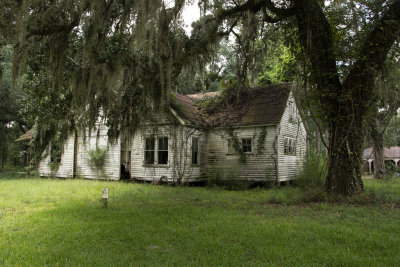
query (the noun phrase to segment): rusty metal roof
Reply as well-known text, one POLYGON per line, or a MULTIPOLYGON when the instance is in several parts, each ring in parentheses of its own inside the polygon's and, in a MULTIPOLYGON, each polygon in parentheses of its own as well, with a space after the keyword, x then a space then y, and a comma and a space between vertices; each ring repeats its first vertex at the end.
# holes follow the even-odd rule
MULTIPOLYGON (((396 159, 394 158, 400 159, 400 147, 398 146, 394 146, 396 147, 384 147, 384 158, 387 159, 396 159)), ((363 153, 363 159, 366 160, 370 159, 374 159, 373 150, 373 148, 371 147, 366 149, 365 149, 363 153)))
POLYGON ((231 126, 271 125, 278 124, 281 120, 292 85, 291 83, 284 83, 275 85, 250 88, 248 98, 232 104, 226 105, 221 105, 211 112, 204 111, 201 107, 196 105, 193 99, 201 99, 207 97, 216 97, 220 92, 211 92, 203 94, 182 95, 175 93, 177 103, 183 107, 183 115, 191 122, 196 125, 208 127, 231 126))

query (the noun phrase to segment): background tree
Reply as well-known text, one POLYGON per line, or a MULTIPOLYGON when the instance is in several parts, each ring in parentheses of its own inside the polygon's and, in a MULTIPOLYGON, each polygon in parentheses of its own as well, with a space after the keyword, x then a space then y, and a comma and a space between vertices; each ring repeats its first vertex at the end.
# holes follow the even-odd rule
MULTIPOLYGON (((378 105, 373 108, 369 126, 370 132, 369 136, 372 138, 374 161, 374 178, 380 179, 383 178, 386 173, 384 154, 384 139, 385 133, 390 123, 394 124, 393 117, 397 115, 397 112, 400 107, 400 72, 398 67, 399 62, 395 62, 395 58, 391 61, 387 63, 382 74, 378 78, 375 85, 378 95, 377 101, 378 105)), ((398 56, 394 57, 398 59, 398 56)))

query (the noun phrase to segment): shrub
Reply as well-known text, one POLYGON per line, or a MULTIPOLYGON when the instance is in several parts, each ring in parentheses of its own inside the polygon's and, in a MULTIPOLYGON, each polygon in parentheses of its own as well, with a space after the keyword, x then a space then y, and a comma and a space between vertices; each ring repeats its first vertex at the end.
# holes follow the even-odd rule
POLYGON ((207 186, 210 187, 215 187, 215 186, 223 188, 227 190, 234 190, 232 191, 244 190, 248 189, 250 187, 250 183, 247 181, 243 180, 238 177, 238 170, 237 168, 233 168, 228 171, 224 170, 224 168, 216 166, 214 166, 209 170, 209 174, 207 178, 207 186))
POLYGON ((56 174, 60 166, 60 162, 56 161, 50 161, 48 164, 49 167, 51 172, 51 176, 53 176, 53 178, 56 174))
POLYGON ((313 187, 322 188, 324 184, 324 181, 327 168, 326 167, 326 157, 322 155, 318 156, 316 153, 312 153, 306 156, 305 164, 301 173, 297 177, 295 183, 299 186, 303 188, 308 188, 313 187))
POLYGON ((102 148, 96 147, 96 148, 92 150, 88 150, 89 160, 89 164, 93 167, 98 171, 101 171, 104 176, 104 170, 106 154, 106 148, 102 148))

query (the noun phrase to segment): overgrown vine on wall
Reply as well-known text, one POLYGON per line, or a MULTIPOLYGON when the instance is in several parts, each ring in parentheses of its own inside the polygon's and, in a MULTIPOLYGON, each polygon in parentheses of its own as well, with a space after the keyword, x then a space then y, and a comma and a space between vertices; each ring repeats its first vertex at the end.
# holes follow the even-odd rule
POLYGON ((257 139, 257 153, 258 155, 262 155, 264 153, 265 147, 265 142, 267 134, 267 130, 266 127, 262 127, 257 139))
POLYGON ((226 132, 230 138, 231 138, 233 147, 238 154, 239 154, 239 160, 238 158, 239 163, 243 164, 246 163, 246 155, 243 151, 240 141, 234 132, 233 128, 230 128, 226 129, 226 132))

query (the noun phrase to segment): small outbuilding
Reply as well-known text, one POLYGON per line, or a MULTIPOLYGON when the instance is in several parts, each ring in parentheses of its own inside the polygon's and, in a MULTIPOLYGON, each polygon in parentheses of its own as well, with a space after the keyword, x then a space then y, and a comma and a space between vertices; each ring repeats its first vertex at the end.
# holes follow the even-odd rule
MULTIPOLYGON (((385 164, 389 166, 395 170, 399 168, 400 164, 400 147, 398 146, 394 146, 392 147, 385 147, 384 146, 383 153, 385 164)), ((374 155, 373 148, 372 147, 365 149, 363 152, 363 171, 364 173, 373 174, 374 168, 374 155)))

